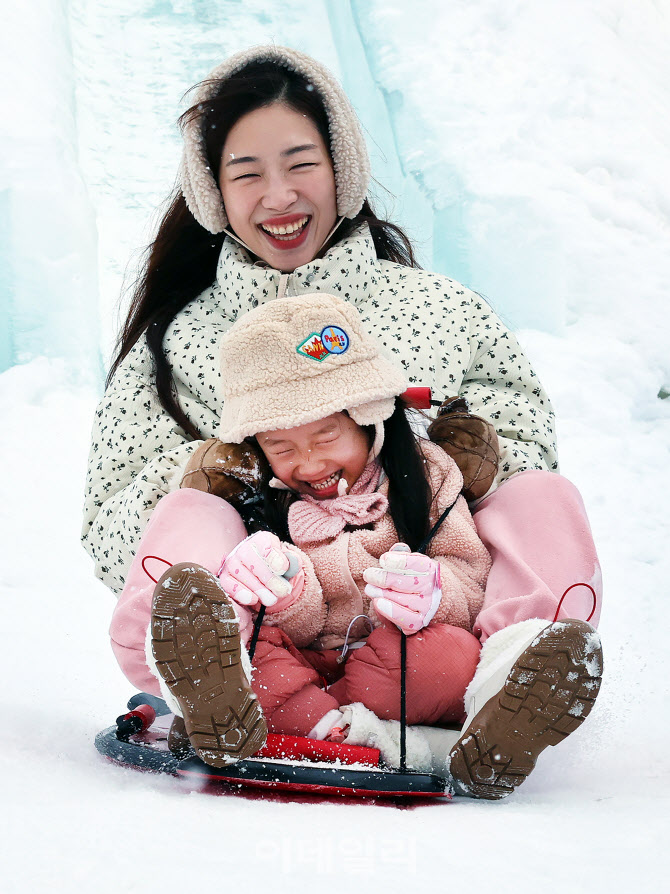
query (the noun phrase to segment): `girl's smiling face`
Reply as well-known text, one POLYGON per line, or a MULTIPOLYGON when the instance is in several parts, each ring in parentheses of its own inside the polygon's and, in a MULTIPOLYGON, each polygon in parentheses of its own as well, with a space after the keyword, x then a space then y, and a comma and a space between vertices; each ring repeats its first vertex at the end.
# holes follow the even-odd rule
POLYGON ((338 483, 341 478, 347 479, 348 490, 361 475, 367 463, 371 444, 367 433, 344 412, 339 412, 319 420, 289 429, 261 432, 257 434, 257 440, 270 465, 275 476, 294 491, 319 499, 334 498, 338 493, 338 483))
POLYGON ((253 253, 276 269, 289 272, 314 259, 321 249, 336 220, 337 206, 333 165, 319 130, 309 117, 280 102, 246 113, 231 129, 224 144, 219 175, 219 184, 230 226, 253 253))

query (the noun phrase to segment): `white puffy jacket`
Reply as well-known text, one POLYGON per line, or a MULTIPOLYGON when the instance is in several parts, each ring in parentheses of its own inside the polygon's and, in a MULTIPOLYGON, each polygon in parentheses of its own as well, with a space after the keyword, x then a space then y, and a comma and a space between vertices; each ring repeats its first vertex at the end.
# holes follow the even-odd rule
MULTIPOLYGON (((320 290, 340 295, 355 304, 370 332, 405 369, 412 383, 431 386, 436 399, 459 393, 468 399, 472 411, 494 422, 500 439, 502 459, 496 484, 518 471, 529 469, 558 470, 551 403, 515 338, 480 296, 446 277, 377 259, 367 224, 335 245, 328 253, 288 274, 251 263, 247 251, 227 236, 223 244, 215 283, 190 303, 175 317, 163 342, 173 373, 181 406, 205 437, 215 436, 221 409, 218 343, 223 333, 249 308, 285 293, 299 295, 320 290)), ((185 465, 197 446, 161 407, 152 384, 152 358, 143 336, 120 365, 96 412, 88 469, 82 538, 85 547, 96 561, 96 573, 115 593, 122 589, 125 575, 151 511, 161 496, 179 487, 185 465)))

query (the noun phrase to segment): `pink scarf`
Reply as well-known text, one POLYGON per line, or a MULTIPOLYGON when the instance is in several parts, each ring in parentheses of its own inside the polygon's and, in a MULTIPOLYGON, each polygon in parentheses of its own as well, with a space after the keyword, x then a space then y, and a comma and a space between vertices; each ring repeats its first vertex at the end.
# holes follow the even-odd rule
POLYGON ((347 525, 360 526, 377 521, 386 514, 388 507, 387 497, 383 494, 376 492, 381 473, 381 464, 375 460, 366 466, 361 475, 351 488, 348 494, 324 500, 318 500, 310 496, 304 495, 290 506, 288 516, 289 529, 293 542, 300 547, 317 544, 335 538, 347 525))

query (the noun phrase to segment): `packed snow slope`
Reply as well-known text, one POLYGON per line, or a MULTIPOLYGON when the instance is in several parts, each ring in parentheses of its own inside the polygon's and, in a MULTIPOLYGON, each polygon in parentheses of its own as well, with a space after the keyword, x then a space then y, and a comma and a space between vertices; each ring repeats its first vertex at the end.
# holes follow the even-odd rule
POLYGON ((462 0, 282 1, 31 0, 5 11, 3 68, 7 133, 0 147, 0 409, 2 562, 0 580, 6 636, 1 652, 4 781, 3 892, 94 890, 178 892, 223 884, 239 890, 310 891, 325 884, 397 892, 453 887, 495 892, 658 890, 667 876, 668 762, 668 649, 670 401, 657 395, 670 385, 668 324, 670 145, 670 2, 615 0, 462 0), (366 126, 373 162, 379 200, 418 241, 423 264, 483 291, 507 321, 514 325, 557 409, 562 470, 583 493, 603 565, 605 677, 599 701, 587 722, 562 745, 543 754, 533 775, 514 796, 498 804, 464 800, 403 810, 384 804, 210 796, 184 790, 176 780, 137 774, 105 763, 93 749, 94 734, 112 723, 132 691, 114 664, 106 633, 114 598, 93 576, 78 539, 89 429, 118 322, 117 299, 152 231, 155 210, 172 186, 180 152, 174 125, 182 93, 225 56, 245 46, 270 41, 297 47, 320 58, 341 77, 366 126))

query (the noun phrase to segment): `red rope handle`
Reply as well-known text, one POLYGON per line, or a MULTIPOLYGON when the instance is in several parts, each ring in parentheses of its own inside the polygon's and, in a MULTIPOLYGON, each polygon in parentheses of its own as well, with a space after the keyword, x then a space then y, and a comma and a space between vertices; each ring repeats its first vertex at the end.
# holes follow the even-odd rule
POLYGON ((568 592, 576 587, 583 586, 587 587, 591 591, 593 598, 593 608, 589 616, 586 620, 587 624, 591 619, 596 611, 597 603, 597 597, 594 588, 590 585, 584 582, 580 582, 572 585, 565 590, 559 602, 553 622, 557 621, 561 606, 568 592))
POLYGON ((170 566, 174 564, 160 557, 151 555, 143 558, 142 563, 142 567, 145 572, 154 583, 158 582, 156 578, 151 575, 146 568, 145 562, 150 559, 154 559, 165 563, 166 565, 170 566))

